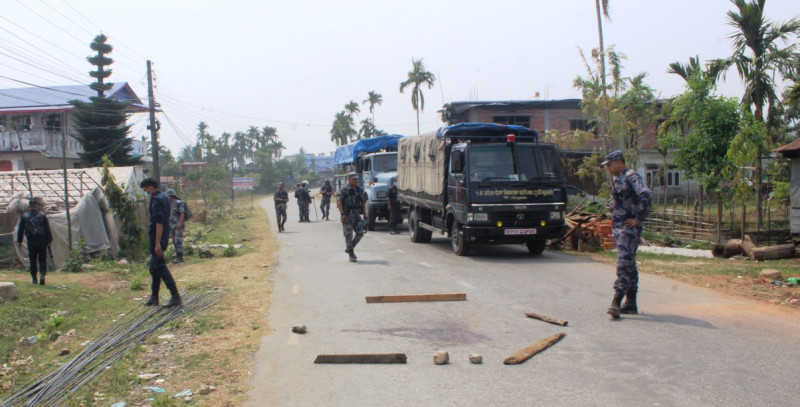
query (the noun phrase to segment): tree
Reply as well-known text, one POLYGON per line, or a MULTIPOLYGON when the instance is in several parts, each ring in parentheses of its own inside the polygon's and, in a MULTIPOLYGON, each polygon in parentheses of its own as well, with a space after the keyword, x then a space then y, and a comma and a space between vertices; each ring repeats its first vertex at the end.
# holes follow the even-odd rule
POLYGON ((357 133, 353 128, 353 120, 344 110, 336 114, 330 133, 331 135, 331 141, 335 142, 337 146, 346 145, 352 139, 357 138, 357 133))
POLYGON ((368 98, 362 101, 362 104, 369 104, 369 111, 372 115, 372 123, 375 124, 375 118, 374 109, 376 105, 382 105, 383 100, 382 95, 374 91, 368 91, 368 98))
MULTIPOLYGON (((733 53, 730 58, 745 86, 742 104, 752 111, 755 118, 765 124, 767 146, 772 145, 778 101, 776 79, 797 72, 797 62, 798 56, 795 50, 795 44, 791 43, 791 37, 797 38, 800 34, 800 19, 792 19, 782 24, 773 24, 764 15, 765 0, 730 0, 738 9, 727 12, 728 24, 737 30, 729 36, 733 42, 733 53), (781 47, 779 40, 790 45, 781 47), (767 110, 766 120, 763 112, 767 110)), ((756 158, 757 226, 760 230, 763 222, 761 178, 762 157, 756 158)))
MULTIPOLYGON (((604 16, 610 20, 609 7, 609 0, 596 0, 596 11, 598 28, 599 50, 599 64, 601 92, 605 106, 608 102, 606 79, 606 68, 604 40, 602 25, 602 16, 604 16)), ((606 120, 601 122, 607 125, 610 121, 610 118, 606 117, 606 120)), ((604 134, 607 128, 601 128, 600 131, 604 134)), ((609 146, 605 145, 607 151, 609 146)))
POLYGON ((652 126, 656 115, 657 104, 653 89, 646 85, 644 80, 648 74, 642 73, 631 78, 625 78, 628 86, 627 89, 619 98, 619 108, 615 113, 619 115, 619 120, 623 123, 624 129, 624 138, 626 151, 634 169, 636 169, 639 157, 639 146, 641 138, 648 127, 652 126))
POLYGON ((421 85, 427 85, 429 90, 433 87, 436 79, 432 72, 426 71, 422 59, 416 60, 412 59, 412 70, 408 72, 408 78, 404 81, 400 83, 400 94, 404 93, 405 88, 410 86, 412 87, 411 98, 412 106, 416 113, 417 129, 417 134, 420 135, 419 124, 419 114, 420 110, 424 111, 424 97, 422 93, 421 85))
POLYGON ((126 124, 128 116, 127 111, 129 103, 106 98, 103 93, 113 85, 103 81, 112 74, 105 67, 113 63, 112 59, 105 56, 113 50, 112 46, 106 43, 107 38, 103 34, 96 36, 90 47, 98 53, 86 59, 96 66, 96 70, 88 73, 97 80, 89 86, 98 93, 96 97, 91 97, 89 103, 78 100, 73 100, 69 102, 74 108, 72 115, 75 133, 71 135, 82 144, 83 152, 79 153, 82 166, 98 166, 102 164, 102 156, 107 155, 113 165, 120 166, 137 165, 141 163, 141 157, 131 157, 132 148, 132 139, 127 137, 131 126, 126 124))
POLYGON ((357 135, 359 139, 366 138, 370 138, 385 135, 386 133, 381 130, 377 129, 374 124, 369 118, 365 118, 365 119, 361 121, 361 127, 358 131, 357 135))
POLYGON ((358 115, 360 112, 359 104, 352 100, 350 102, 346 104, 344 108, 348 115, 351 119, 354 119, 354 116, 358 115))
POLYGON ((741 121, 740 130, 731 141, 727 153, 727 158, 733 165, 730 169, 733 188, 734 196, 742 200, 742 217, 743 221, 742 238, 745 232, 744 223, 746 216, 746 206, 744 202, 751 198, 753 190, 749 177, 744 170, 753 163, 758 161, 758 157, 762 155, 767 151, 764 127, 764 123, 756 119, 748 108, 743 108, 741 114, 741 121))

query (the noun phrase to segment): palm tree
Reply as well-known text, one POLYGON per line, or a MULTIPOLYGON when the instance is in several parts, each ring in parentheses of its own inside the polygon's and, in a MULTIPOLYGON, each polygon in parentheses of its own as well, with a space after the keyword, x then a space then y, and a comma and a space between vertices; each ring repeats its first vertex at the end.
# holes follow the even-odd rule
POLYGON ((354 116, 360 113, 360 109, 358 103, 352 100, 347 104, 346 104, 344 108, 350 118, 353 119, 354 116))
MULTIPOLYGON (((604 40, 602 26, 602 16, 610 20, 609 7, 609 0, 596 0, 596 9, 598 29, 600 65, 600 73, 603 99, 606 105, 608 104, 608 100, 606 84, 606 72, 605 57, 604 40)), ((611 118, 606 117, 605 125, 608 126, 611 118)), ((608 129, 601 129, 602 132, 606 132, 608 129)))
POLYGON ((331 134, 331 141, 335 142, 337 146, 346 145, 350 139, 357 135, 356 131, 352 127, 353 121, 346 111, 341 111, 336 113, 330 134, 331 134))
MULTIPOLYGON (((776 109, 778 102, 776 78, 797 71, 795 64, 798 56, 790 38, 800 36, 800 20, 794 19, 782 24, 773 24, 764 15, 765 0, 730 0, 738 9, 727 12, 729 24, 737 29, 731 35, 734 51, 729 61, 734 64, 745 87, 742 103, 753 111, 754 117, 759 121, 766 124, 766 140, 768 146, 772 144, 772 135, 774 128, 776 109), (779 40, 790 45, 782 47, 779 40), (765 122, 764 112, 767 108, 767 117, 765 122)), ((758 154, 756 166, 756 177, 758 228, 762 226, 763 218, 761 204, 763 199, 761 188, 761 154, 758 154)))
POLYGON ((700 74, 705 79, 710 80, 712 84, 716 84, 719 78, 723 76, 725 71, 730 65, 730 60, 718 59, 712 60, 707 62, 705 68, 701 67, 699 60, 699 56, 690 57, 688 64, 685 65, 677 61, 670 64, 667 72, 669 73, 678 75, 688 83, 690 77, 694 74, 700 74))
POLYGON ((433 73, 425 70, 422 60, 415 60, 412 58, 413 69, 409 71, 407 80, 400 83, 400 93, 404 93, 404 89, 409 86, 412 86, 411 102, 412 106, 416 113, 417 125, 417 134, 420 135, 419 126, 419 112, 420 110, 424 111, 424 97, 422 93, 421 85, 427 85, 430 90, 435 83, 436 78, 433 73))
POLYGON ((382 95, 374 91, 368 91, 368 99, 363 100, 361 104, 369 104, 369 111, 372 115, 372 122, 374 126, 375 120, 374 109, 375 105, 382 105, 383 100, 382 95))

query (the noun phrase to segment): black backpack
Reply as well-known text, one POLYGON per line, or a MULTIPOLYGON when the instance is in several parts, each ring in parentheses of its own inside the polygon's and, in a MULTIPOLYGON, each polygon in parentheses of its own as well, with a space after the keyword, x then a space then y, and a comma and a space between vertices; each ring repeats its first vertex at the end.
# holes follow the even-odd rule
POLYGON ((45 223, 46 219, 44 214, 38 212, 32 216, 29 214, 25 214, 25 233, 28 238, 39 238, 47 236, 45 228, 45 223))

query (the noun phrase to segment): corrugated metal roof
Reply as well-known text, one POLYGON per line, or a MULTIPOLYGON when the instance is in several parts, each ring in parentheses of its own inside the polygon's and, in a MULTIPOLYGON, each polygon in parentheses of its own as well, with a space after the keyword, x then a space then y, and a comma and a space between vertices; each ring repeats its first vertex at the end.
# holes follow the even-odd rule
MULTIPOLYGON (((0 112, 10 113, 20 111, 29 112, 55 110, 69 110, 73 107, 69 104, 69 100, 78 100, 90 102, 90 98, 98 94, 87 85, 69 86, 32 87, 24 88, 0 89, 0 112)), ((146 109, 142 102, 131 88, 127 82, 114 83, 112 88, 106 92, 107 97, 122 101, 130 102, 135 110, 146 109)))
POLYGON ((774 152, 789 152, 796 151, 800 150, 800 138, 799 138, 783 146, 773 149, 774 152))

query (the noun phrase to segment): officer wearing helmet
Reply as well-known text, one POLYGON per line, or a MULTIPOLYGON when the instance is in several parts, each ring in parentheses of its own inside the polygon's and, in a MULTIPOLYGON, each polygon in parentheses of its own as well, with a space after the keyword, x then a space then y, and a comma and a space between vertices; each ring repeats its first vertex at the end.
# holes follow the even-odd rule
POLYGON ((398 197, 397 182, 397 178, 393 177, 390 181, 390 185, 388 191, 388 208, 390 212, 389 222, 390 228, 390 234, 397 234, 397 225, 399 224, 400 216, 400 203, 398 197))
POLYGON ((284 183, 279 181, 277 190, 273 193, 273 199, 275 203, 276 213, 276 218, 279 230, 279 232, 283 232, 285 230, 284 227, 287 217, 286 209, 289 200, 288 196, 288 192, 284 188, 284 183))
POLYGON ((363 237, 365 232, 365 225, 362 217, 366 212, 366 202, 363 189, 358 186, 358 174, 353 172, 348 174, 347 185, 340 190, 337 201, 337 206, 341 216, 341 221, 343 225, 343 232, 346 244, 346 248, 345 252, 349 254, 349 261, 356 262, 357 258, 354 252, 354 248, 363 237))
POLYGON ((301 186, 301 187, 296 193, 301 214, 300 222, 310 222, 309 214, 310 214, 309 208, 312 200, 308 187, 308 181, 303 180, 301 186))

